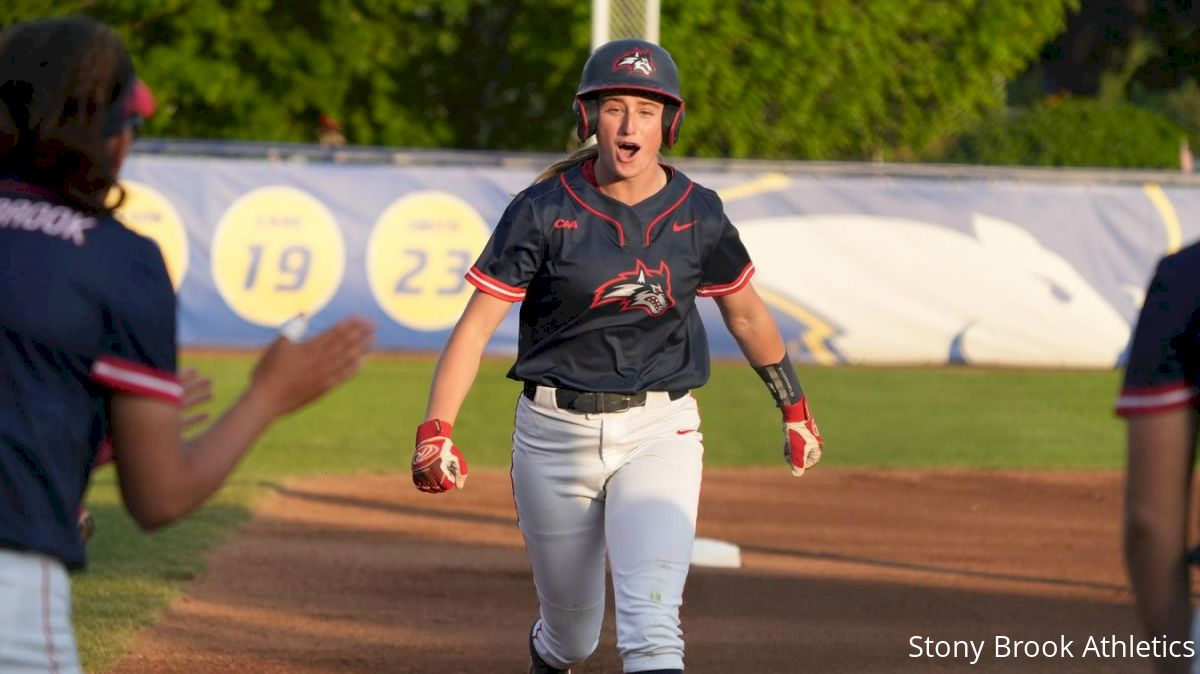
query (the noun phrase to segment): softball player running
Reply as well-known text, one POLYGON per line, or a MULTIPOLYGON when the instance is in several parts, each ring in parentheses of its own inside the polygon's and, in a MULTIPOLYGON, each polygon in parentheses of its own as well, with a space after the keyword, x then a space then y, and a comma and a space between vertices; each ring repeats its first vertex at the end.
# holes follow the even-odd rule
POLYGON ((1133 337, 1123 388, 1117 402, 1117 413, 1128 419, 1128 465, 1125 508, 1125 556, 1139 615, 1147 637, 1165 641, 1168 648, 1156 662, 1157 672, 1200 672, 1200 663, 1193 657, 1200 644, 1193 636, 1187 549, 1189 526, 1189 498, 1196 442, 1198 394, 1200 390, 1200 312, 1200 280, 1195 270, 1200 267, 1200 244, 1195 244, 1160 261, 1148 291, 1133 337))
POLYGON ((601 46, 585 64, 574 105, 580 139, 596 134, 596 144, 549 168, 510 204, 467 278, 477 289, 453 332, 435 371, 425 420, 417 429, 412 478, 419 489, 436 493, 463 486, 468 470, 464 457, 450 439, 452 425, 477 372, 484 347, 512 303, 521 301, 519 351, 509 376, 524 383, 517 405, 511 473, 517 510, 540 601, 540 614, 530 633, 531 673, 563 672, 586 659, 597 646, 604 611, 606 550, 614 584, 618 645, 626 672, 682 672, 684 653, 678 614, 693 547, 703 452, 698 405, 689 392, 708 381, 709 365, 706 337, 695 303, 697 297, 715 297, 726 324, 784 412, 787 461, 797 476, 820 460, 821 440, 776 325, 750 283, 754 268, 717 195, 659 160, 659 149, 674 144, 685 112, 675 63, 661 46, 638 40, 620 40, 601 46))
POLYGON ((114 220, 106 200, 150 98, 135 77, 131 59, 115 32, 87 18, 68 18, 19 23, 0 34, 0 294, 0 671, 9 674, 80 672, 71 624, 67 571, 83 568, 85 557, 76 519, 97 450, 106 436, 111 437, 125 506, 142 528, 159 528, 189 513, 215 491, 258 436, 280 415, 305 405, 351 375, 371 339, 371 326, 352 318, 303 344, 278 339, 260 359, 246 392, 212 427, 188 442, 181 440, 182 408, 207 397, 208 380, 176 377, 175 298, 159 249, 114 220))

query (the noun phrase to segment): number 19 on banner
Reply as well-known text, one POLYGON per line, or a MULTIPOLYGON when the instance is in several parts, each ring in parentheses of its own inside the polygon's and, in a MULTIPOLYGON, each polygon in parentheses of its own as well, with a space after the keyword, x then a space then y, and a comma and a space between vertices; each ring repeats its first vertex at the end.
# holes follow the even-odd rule
POLYGON ((341 282, 345 263, 344 241, 336 222, 326 207, 311 195, 291 187, 271 186, 257 189, 241 197, 225 212, 213 236, 212 272, 217 288, 227 305, 243 319, 256 324, 274 327, 298 313, 314 315, 332 298, 341 282))

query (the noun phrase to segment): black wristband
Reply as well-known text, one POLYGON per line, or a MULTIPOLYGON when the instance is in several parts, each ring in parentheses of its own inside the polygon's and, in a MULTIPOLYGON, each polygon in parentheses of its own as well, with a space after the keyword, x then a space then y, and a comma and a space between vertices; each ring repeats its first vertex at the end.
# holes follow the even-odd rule
POLYGON ((789 357, 786 353, 779 363, 763 366, 754 366, 753 368, 763 380, 776 402, 777 407, 793 404, 805 397, 789 357))

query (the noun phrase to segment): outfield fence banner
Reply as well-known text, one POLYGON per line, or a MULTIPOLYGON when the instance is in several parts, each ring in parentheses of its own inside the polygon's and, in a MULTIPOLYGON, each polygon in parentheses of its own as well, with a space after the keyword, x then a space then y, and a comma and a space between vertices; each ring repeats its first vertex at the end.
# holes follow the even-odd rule
MULTIPOLYGON (((1065 180, 1051 171, 986 175, 853 173, 740 162, 736 167, 680 162, 689 177, 719 192, 756 265, 755 287, 773 312, 795 361, 822 364, 969 364, 1112 368, 1122 363, 1131 328, 1158 258, 1200 238, 1200 182, 1137 179, 1065 180)), ((134 154, 123 171, 127 199, 117 217, 159 243, 180 299, 179 335, 182 346, 252 348, 264 344, 285 319, 304 311, 318 330, 349 314, 367 315, 379 324, 379 349, 439 351, 473 290, 463 279, 512 196, 530 184, 537 166, 496 161, 394 165, 134 154)), ((739 355, 711 299, 699 299, 714 356, 739 355)), ((494 354, 512 354, 517 346, 517 311, 510 311, 488 348, 494 354)))

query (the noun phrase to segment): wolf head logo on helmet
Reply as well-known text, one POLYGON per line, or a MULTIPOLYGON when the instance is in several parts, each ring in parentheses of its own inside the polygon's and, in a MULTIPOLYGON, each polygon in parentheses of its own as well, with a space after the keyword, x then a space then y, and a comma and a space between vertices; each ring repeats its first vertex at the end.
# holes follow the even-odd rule
POLYGON ((675 305, 671 290, 669 269, 664 261, 655 269, 651 269, 639 258, 633 271, 623 272, 603 284, 595 291, 590 309, 607 303, 620 302, 620 311, 640 310, 653 317, 658 317, 675 305))
POLYGON ((654 71, 652 63, 648 51, 636 49, 623 55, 614 63, 613 70, 616 71, 623 69, 642 73, 647 76, 652 76, 654 71))

